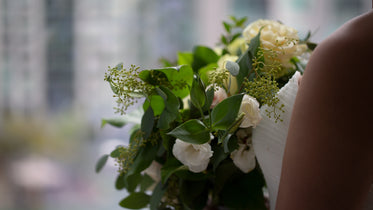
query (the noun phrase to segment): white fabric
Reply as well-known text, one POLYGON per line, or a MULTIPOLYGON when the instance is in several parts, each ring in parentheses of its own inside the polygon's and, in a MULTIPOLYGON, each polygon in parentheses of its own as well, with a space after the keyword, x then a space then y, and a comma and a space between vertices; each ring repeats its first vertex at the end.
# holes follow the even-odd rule
MULTIPOLYGON (((274 210, 277 196, 280 179, 283 155, 292 111, 298 89, 298 81, 300 77, 300 73, 296 72, 286 85, 278 92, 278 97, 280 100, 278 105, 284 104, 284 113, 280 112, 281 116, 282 122, 278 121, 277 124, 274 119, 267 116, 265 110, 269 108, 266 106, 261 107, 262 120, 253 131, 253 145, 256 156, 264 174, 265 180, 266 180, 269 194, 270 205, 270 209, 274 210)), ((373 210, 373 185, 366 204, 364 210, 373 210)))

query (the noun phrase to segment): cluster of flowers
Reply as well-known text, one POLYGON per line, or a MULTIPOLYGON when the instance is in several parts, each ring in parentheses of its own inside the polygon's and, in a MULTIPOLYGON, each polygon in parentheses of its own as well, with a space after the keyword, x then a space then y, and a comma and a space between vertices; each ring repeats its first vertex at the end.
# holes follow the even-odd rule
MULTIPOLYGON (((290 69, 294 69, 294 65, 291 61, 291 58, 304 54, 308 49, 306 44, 299 44, 299 39, 297 31, 293 28, 282 24, 276 21, 266 20, 259 20, 252 23, 245 28, 242 33, 243 37, 239 37, 227 47, 229 53, 222 56, 217 63, 219 67, 215 70, 228 74, 228 78, 223 81, 223 87, 218 86, 222 84, 211 84, 206 88, 208 89, 212 86, 216 86, 214 93, 213 101, 210 108, 214 108, 219 103, 225 99, 230 95, 236 94, 238 89, 236 77, 231 75, 226 67, 227 62, 236 62, 239 58, 237 53, 244 53, 249 47, 249 42, 260 33, 260 41, 262 49, 273 53, 265 54, 267 65, 271 63, 279 62, 281 72, 276 72, 276 77, 281 77, 290 69), (274 59, 269 56, 276 55, 274 59)), ((254 169, 256 164, 254 151, 249 138, 251 130, 247 128, 254 128, 262 120, 260 109, 260 105, 257 99, 245 93, 243 97, 239 112, 243 114, 243 119, 236 133, 239 147, 230 154, 234 164, 243 172, 247 173, 254 169)), ((193 172, 201 172, 206 170, 213 153, 209 142, 204 144, 194 144, 185 142, 181 140, 177 139, 172 151, 176 158, 189 168, 193 172)), ((213 134, 210 138, 214 139, 213 134)), ((184 102, 189 99, 187 97, 184 102)))
MULTIPOLYGON (((258 20, 244 27, 245 18, 239 19, 232 17, 233 25, 223 22, 227 35, 222 35, 220 48, 212 49, 198 45, 192 53, 179 53, 177 67, 169 65, 163 68, 139 71, 134 65, 128 71, 121 65, 109 69, 104 79, 110 83, 118 103, 117 111, 124 113, 126 108, 133 103, 137 96, 145 97, 141 124, 133 133, 128 147, 119 146, 110 155, 117 160, 120 173, 115 186, 119 189, 126 188, 131 195, 121 201, 120 205, 127 208, 142 208, 149 204, 151 209, 170 206, 184 208, 199 209, 206 205, 209 199, 213 205, 222 205, 239 208, 255 205, 264 206, 263 189, 264 183, 252 146, 252 130, 262 119, 261 107, 265 104, 274 109, 266 111, 268 115, 281 121, 281 110, 276 94, 280 87, 284 85, 297 70, 302 71, 304 64, 301 57, 312 50, 307 40, 300 40, 296 30, 277 21, 265 20, 258 20), (232 197, 233 183, 256 183, 250 188, 244 188, 249 192, 240 192, 232 197), (240 200, 244 203, 239 203, 234 199, 247 194, 256 195, 256 199, 240 200), (150 185, 145 176, 151 177, 153 192, 151 196, 145 193, 150 185), (141 186, 139 193, 136 186, 141 186), (238 34, 233 32, 239 28, 238 34)), ((119 127, 125 124, 117 119, 107 119, 103 122, 119 127)), ((100 159, 96 167, 97 172, 104 166, 109 154, 100 159)))

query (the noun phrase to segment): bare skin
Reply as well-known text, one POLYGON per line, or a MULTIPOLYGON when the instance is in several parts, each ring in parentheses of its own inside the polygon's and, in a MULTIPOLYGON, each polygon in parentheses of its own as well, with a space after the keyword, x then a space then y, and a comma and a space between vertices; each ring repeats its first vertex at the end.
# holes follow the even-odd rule
POLYGON ((318 46, 311 57, 300 86, 293 111, 284 155, 280 185, 277 201, 276 210, 357 210, 362 208, 370 187, 373 182, 373 82, 373 10, 348 22, 318 46))

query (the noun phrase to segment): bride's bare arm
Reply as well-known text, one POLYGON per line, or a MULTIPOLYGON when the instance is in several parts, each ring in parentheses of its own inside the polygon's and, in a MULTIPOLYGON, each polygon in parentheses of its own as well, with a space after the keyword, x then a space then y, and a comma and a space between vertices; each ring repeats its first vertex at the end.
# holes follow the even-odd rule
POLYGON ((330 37, 318 46, 311 58, 301 83, 294 107, 283 162, 282 173, 276 207, 277 210, 329 210, 340 209, 353 210, 361 208, 373 180, 373 50, 373 13, 371 12, 349 22, 330 37))

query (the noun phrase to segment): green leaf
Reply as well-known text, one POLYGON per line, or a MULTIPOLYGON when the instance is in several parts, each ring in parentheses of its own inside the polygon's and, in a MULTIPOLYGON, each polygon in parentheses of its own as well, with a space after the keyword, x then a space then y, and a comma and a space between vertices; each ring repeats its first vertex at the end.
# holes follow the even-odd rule
POLYGON ((182 66, 172 67, 162 68, 158 69, 146 70, 140 71, 139 78, 148 83, 154 86, 165 86, 170 85, 176 87, 172 90, 174 94, 178 97, 182 98, 186 97, 189 93, 189 88, 192 84, 193 78, 193 69, 188 65, 180 65, 182 66), (184 84, 184 88, 179 88, 180 84, 184 84))
POLYGON ((214 97, 214 89, 215 88, 211 87, 206 91, 206 102, 203 108, 204 111, 209 110, 213 101, 214 97))
POLYGON ((265 199, 263 195, 263 191, 264 181, 263 176, 257 168, 251 172, 246 174, 240 172, 235 174, 235 178, 231 177, 226 181, 224 186, 221 192, 221 201, 228 207, 235 209, 250 209, 265 210, 267 209, 265 205, 265 199))
POLYGON ((221 35, 221 42, 226 45, 228 45, 229 44, 226 37, 223 35, 221 35))
POLYGON ((108 159, 109 155, 106 154, 104 155, 100 158, 96 164, 96 165, 95 169, 96 173, 100 172, 106 163, 108 159))
POLYGON ((225 68, 229 71, 232 76, 237 76, 239 73, 239 69, 240 69, 239 65, 235 62, 230 61, 226 61, 225 66, 225 68))
POLYGON ((118 158, 120 156, 121 152, 121 150, 124 148, 121 146, 117 146, 115 150, 114 150, 110 153, 110 157, 114 158, 118 158))
POLYGON ((191 181, 185 180, 181 182, 180 191, 180 198, 183 204, 185 204, 191 209, 203 209, 206 205, 208 197, 208 183, 205 181, 191 181))
POLYGON ((144 208, 148 205, 150 200, 150 196, 142 192, 134 192, 136 193, 132 193, 127 197, 125 198, 118 204, 122 207, 132 209, 139 209, 144 208))
POLYGON ((187 65, 192 66, 193 60, 193 53, 189 52, 178 52, 177 57, 178 55, 178 65, 187 65))
POLYGON ((174 129, 168 133, 167 134, 175 137, 183 141, 194 144, 202 144, 206 143, 211 140, 210 139, 210 132, 208 128, 199 120, 195 119, 192 119, 182 124, 174 129))
POLYGON ((245 77, 247 77, 249 72, 252 68, 252 61, 249 57, 249 49, 242 54, 236 62, 238 63, 239 67, 239 73, 236 78, 237 79, 237 83, 238 87, 240 87, 245 79, 245 77))
POLYGON ((219 145, 214 145, 213 148, 213 155, 211 161, 211 162, 213 166, 213 171, 215 172, 217 167, 218 167, 221 162, 228 157, 229 154, 224 152, 224 149, 219 145))
POLYGON ((168 131, 162 130, 160 130, 160 136, 161 134, 163 149, 164 147, 166 151, 171 151, 172 149, 172 147, 175 141, 175 138, 171 136, 166 133, 168 131))
POLYGON ((150 210, 158 210, 158 207, 163 196, 167 189, 160 181, 156 186, 154 190, 153 191, 152 195, 150 199, 150 210))
POLYGON ((224 21, 223 22, 223 23, 225 30, 229 33, 231 30, 231 25, 228 23, 224 21))
POLYGON ((174 121, 179 117, 179 111, 178 113, 179 107, 179 101, 177 97, 168 89, 164 87, 160 86, 162 87, 156 88, 157 93, 162 96, 165 102, 165 108, 160 116, 159 120, 158 121, 157 127, 161 129, 169 129, 170 125, 169 124, 174 121))
POLYGON ((129 193, 133 193, 142 180, 143 177, 142 176, 140 173, 134 173, 136 174, 126 175, 126 186, 127 190, 129 193))
POLYGON ((115 187, 117 190, 121 190, 121 189, 125 188, 126 184, 125 183, 125 175, 123 174, 119 174, 121 175, 118 175, 116 180, 115 183, 115 187))
POLYGON ((217 63, 211 63, 206 66, 199 69, 199 75, 203 83, 207 86, 209 83, 210 85, 209 76, 210 72, 216 70, 217 66, 218 67, 217 63))
POLYGON ((144 170, 149 167, 152 162, 155 158, 159 147, 159 144, 155 145, 153 145, 149 142, 147 142, 145 146, 140 148, 137 155, 136 156, 133 163, 130 168, 128 172, 127 171, 127 176, 129 176, 133 174, 142 172, 144 170))
POLYGON ((101 124, 101 128, 102 128, 107 124, 109 124, 116 127, 120 128, 124 126, 127 122, 125 118, 121 118, 115 117, 117 118, 106 118, 102 119, 101 124))
POLYGON ((255 37, 250 40, 249 47, 249 54, 252 60, 256 55, 260 46, 260 38, 262 27, 259 31, 259 32, 255 37))
POLYGON ((140 184, 140 191, 142 192, 146 192, 144 191, 148 190, 149 187, 152 186, 153 182, 154 184, 154 181, 149 175, 145 173, 140 184))
POLYGON ((310 50, 314 50, 317 46, 317 44, 312 42, 307 42, 307 44, 306 42, 307 46, 310 50))
POLYGON ((212 63, 216 63, 218 61, 219 57, 212 49, 204 46, 196 46, 193 51, 193 63, 192 67, 194 71, 194 72, 198 72, 198 71, 200 68, 212 63))
POLYGON ((226 153, 230 153, 236 149, 238 148, 238 139, 236 135, 233 135, 230 134, 226 136, 228 137, 223 141, 224 152, 226 153))
POLYGON ((164 185, 166 183, 169 177, 173 174, 178 171, 184 170, 188 170, 188 167, 184 165, 182 165, 182 163, 175 158, 173 157, 169 157, 166 162, 161 169, 161 181, 164 185))
POLYGON ((146 110, 151 106, 152 109, 154 113, 154 116, 159 116, 163 111, 165 107, 165 103, 163 98, 159 95, 154 94, 150 96, 149 96, 148 100, 145 100, 143 105, 143 109, 146 110))
POLYGON ((237 117, 241 105, 242 97, 243 99, 243 94, 238 94, 225 99, 221 102, 215 107, 214 108, 211 113, 212 125, 213 128, 216 129, 224 130, 228 129, 231 124, 235 122, 235 120, 237 117))
POLYGON ((154 116, 153 109, 150 107, 149 107, 144 114, 141 121, 141 131, 145 134, 143 135, 144 139, 148 139, 150 135, 152 132, 154 124, 154 116))
POLYGON ((204 85, 201 80, 198 76, 195 76, 190 93, 191 102, 192 102, 194 106, 198 108, 202 108, 204 105, 206 100, 206 96, 205 89, 204 85))
POLYGON ((238 87, 240 87, 245 79, 248 75, 252 68, 252 61, 256 55, 260 46, 260 40, 261 28, 259 32, 254 38, 252 38, 249 45, 249 49, 244 53, 243 53, 237 61, 237 62, 239 66, 239 73, 237 77, 237 81, 238 87))
POLYGON ((197 181, 205 180, 209 178, 209 175, 205 173, 201 172, 199 173, 192 172, 186 169, 184 170, 179 170, 174 173, 176 176, 184 180, 197 181))
POLYGON ((247 21, 247 17, 244 17, 242 18, 236 22, 236 26, 239 27, 243 27, 246 21, 247 21))

